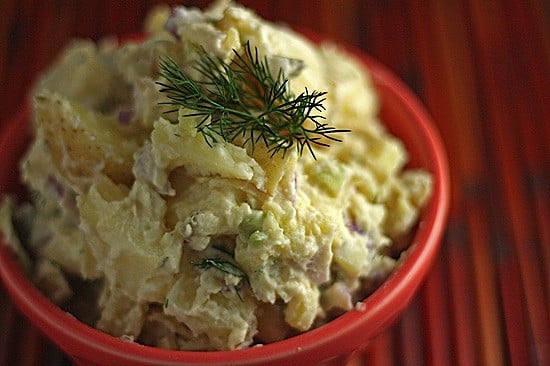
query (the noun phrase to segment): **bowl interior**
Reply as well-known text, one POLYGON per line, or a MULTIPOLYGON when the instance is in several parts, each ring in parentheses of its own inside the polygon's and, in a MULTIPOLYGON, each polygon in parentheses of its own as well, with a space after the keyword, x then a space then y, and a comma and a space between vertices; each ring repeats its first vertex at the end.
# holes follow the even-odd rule
MULTIPOLYGON (((350 352, 364 344, 389 325, 407 305, 423 279, 437 251, 447 215, 449 196, 447 159, 440 138, 425 110, 413 94, 390 72, 376 61, 356 52, 358 56, 372 73, 375 86, 381 99, 381 118, 391 132, 404 142, 409 152, 410 167, 423 167, 434 174, 435 188, 433 196, 422 214, 421 222, 414 236, 412 245, 401 263, 384 284, 364 301, 364 310, 353 310, 321 327, 284 341, 244 350, 225 352, 192 352, 168 351, 139 345, 114 338, 81 323, 48 301, 27 278, 5 246, 0 245, 0 272, 7 289, 16 305, 39 329, 45 333, 67 353, 78 359, 100 361, 105 364, 166 365, 187 362, 199 364, 283 364, 320 361, 338 354, 350 352)), ((5 126, 0 139, 0 154, 2 158, 0 174, 0 195, 10 191, 22 197, 24 191, 19 181, 18 161, 24 153, 31 138, 28 110, 23 110, 5 126)))

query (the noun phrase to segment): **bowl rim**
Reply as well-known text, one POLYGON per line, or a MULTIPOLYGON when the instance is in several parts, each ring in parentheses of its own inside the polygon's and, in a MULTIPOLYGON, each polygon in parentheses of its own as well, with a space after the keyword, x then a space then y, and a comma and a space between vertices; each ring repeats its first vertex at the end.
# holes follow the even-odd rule
MULTIPOLYGON (((135 363, 146 362, 152 365, 175 365, 180 363, 219 365, 230 363, 241 364, 267 362, 274 364, 286 362, 300 353, 309 360, 322 360, 353 351, 393 320, 410 301, 431 265, 438 250, 448 216, 450 202, 450 179, 447 155, 441 137, 425 107, 409 88, 385 66, 362 51, 343 45, 344 49, 356 57, 370 72, 376 88, 383 87, 396 98, 418 126, 418 133, 425 143, 432 165, 430 169, 434 179, 434 190, 428 205, 424 207, 420 223, 405 257, 379 288, 362 301, 365 310, 356 308, 319 327, 301 334, 274 343, 237 350, 204 352, 167 350, 143 345, 114 337, 82 323, 49 301, 24 274, 8 248, 0 242, 0 276, 17 307, 42 331, 50 335, 55 334, 54 342, 72 357, 91 359, 98 352, 118 363, 121 356, 125 362, 135 363), (344 341, 352 336, 355 342, 344 341), (65 343, 56 343, 61 336, 65 343), (73 351, 74 347, 79 347, 79 354, 73 351), (372 326, 365 330, 365 324, 372 326)), ((0 151, 6 149, 22 124, 29 122, 29 107, 23 109, 3 127, 0 137, 0 151)))

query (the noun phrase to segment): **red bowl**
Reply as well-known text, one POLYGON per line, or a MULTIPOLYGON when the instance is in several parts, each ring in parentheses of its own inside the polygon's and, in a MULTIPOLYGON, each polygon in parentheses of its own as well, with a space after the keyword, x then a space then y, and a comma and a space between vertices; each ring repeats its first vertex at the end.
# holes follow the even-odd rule
MULTIPOLYGON (((410 157, 409 167, 421 167, 431 172, 434 179, 434 193, 423 212, 411 246, 398 266, 384 283, 372 294, 363 301, 364 310, 353 310, 318 328, 285 340, 244 350, 203 352, 172 351, 145 346, 113 337, 82 323, 47 300, 25 275, 6 246, 0 244, 0 274, 7 290, 20 311, 79 365, 260 365, 341 364, 356 351, 366 346, 370 340, 389 326, 410 302, 427 273, 438 251, 449 209, 449 173, 445 149, 430 117, 420 102, 406 86, 380 63, 357 51, 352 51, 371 72, 381 103, 381 118, 391 132, 402 140, 408 149, 410 157)), ((0 137, 0 153, 2 157, 0 176, 0 194, 23 191, 19 182, 18 162, 30 142, 29 110, 23 110, 7 124, 0 137)))

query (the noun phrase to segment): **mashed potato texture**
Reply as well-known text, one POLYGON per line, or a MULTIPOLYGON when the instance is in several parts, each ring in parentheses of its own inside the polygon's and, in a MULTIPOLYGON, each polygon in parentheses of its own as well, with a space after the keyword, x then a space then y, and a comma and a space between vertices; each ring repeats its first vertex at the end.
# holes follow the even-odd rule
POLYGON ((31 203, 20 205, 7 198, 0 208, 1 229, 38 285, 62 307, 86 291, 92 294, 92 308, 85 317, 90 324, 112 335, 163 348, 186 350, 229 350, 275 341, 306 331, 355 306, 372 288, 383 281, 396 265, 399 257, 390 255, 392 246, 412 229, 433 188, 430 173, 405 168, 408 157, 403 144, 387 132, 378 118, 378 100, 368 73, 360 63, 333 44, 316 45, 290 29, 263 20, 251 10, 231 2, 219 1, 207 9, 158 7, 147 18, 145 39, 140 42, 107 40, 97 43, 86 40, 73 41, 33 88, 32 117, 35 139, 21 162, 23 180, 30 190, 31 203), (191 111, 164 104, 168 98, 160 91, 159 58, 169 56, 191 75, 200 78, 193 66, 199 56, 197 46, 229 63, 247 41, 267 59, 272 70, 293 71, 288 83, 296 95, 305 90, 327 91, 324 116, 330 125, 352 131, 341 136, 343 142, 315 150, 315 158, 306 152, 301 155, 295 150, 273 156, 260 143, 254 150, 224 141, 209 144, 195 127, 200 121, 191 111))

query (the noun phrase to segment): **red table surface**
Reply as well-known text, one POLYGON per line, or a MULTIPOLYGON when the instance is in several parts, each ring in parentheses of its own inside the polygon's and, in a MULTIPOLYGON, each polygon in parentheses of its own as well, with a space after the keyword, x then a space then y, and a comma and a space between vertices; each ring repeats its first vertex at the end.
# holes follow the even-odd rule
MULTIPOLYGON (((543 0, 509 0, 343 1, 249 0, 241 3, 255 9, 263 17, 314 31, 358 48, 380 60, 404 80, 424 102, 440 130, 448 151, 452 178, 452 205, 449 223, 440 254, 429 276, 412 303, 393 326, 375 339, 366 351, 348 365, 550 365, 550 41, 550 2, 543 0)), ((130 33, 140 30, 146 12, 158 1, 25 1, 1 0, 0 5, 0 123, 7 121, 25 102, 26 92, 38 73, 50 62, 69 39, 76 37, 100 38, 105 35, 130 33)), ((0 365, 70 365, 62 353, 25 321, 0 286, 0 365)), ((204 6, 208 1, 186 1, 185 5, 204 6)))

